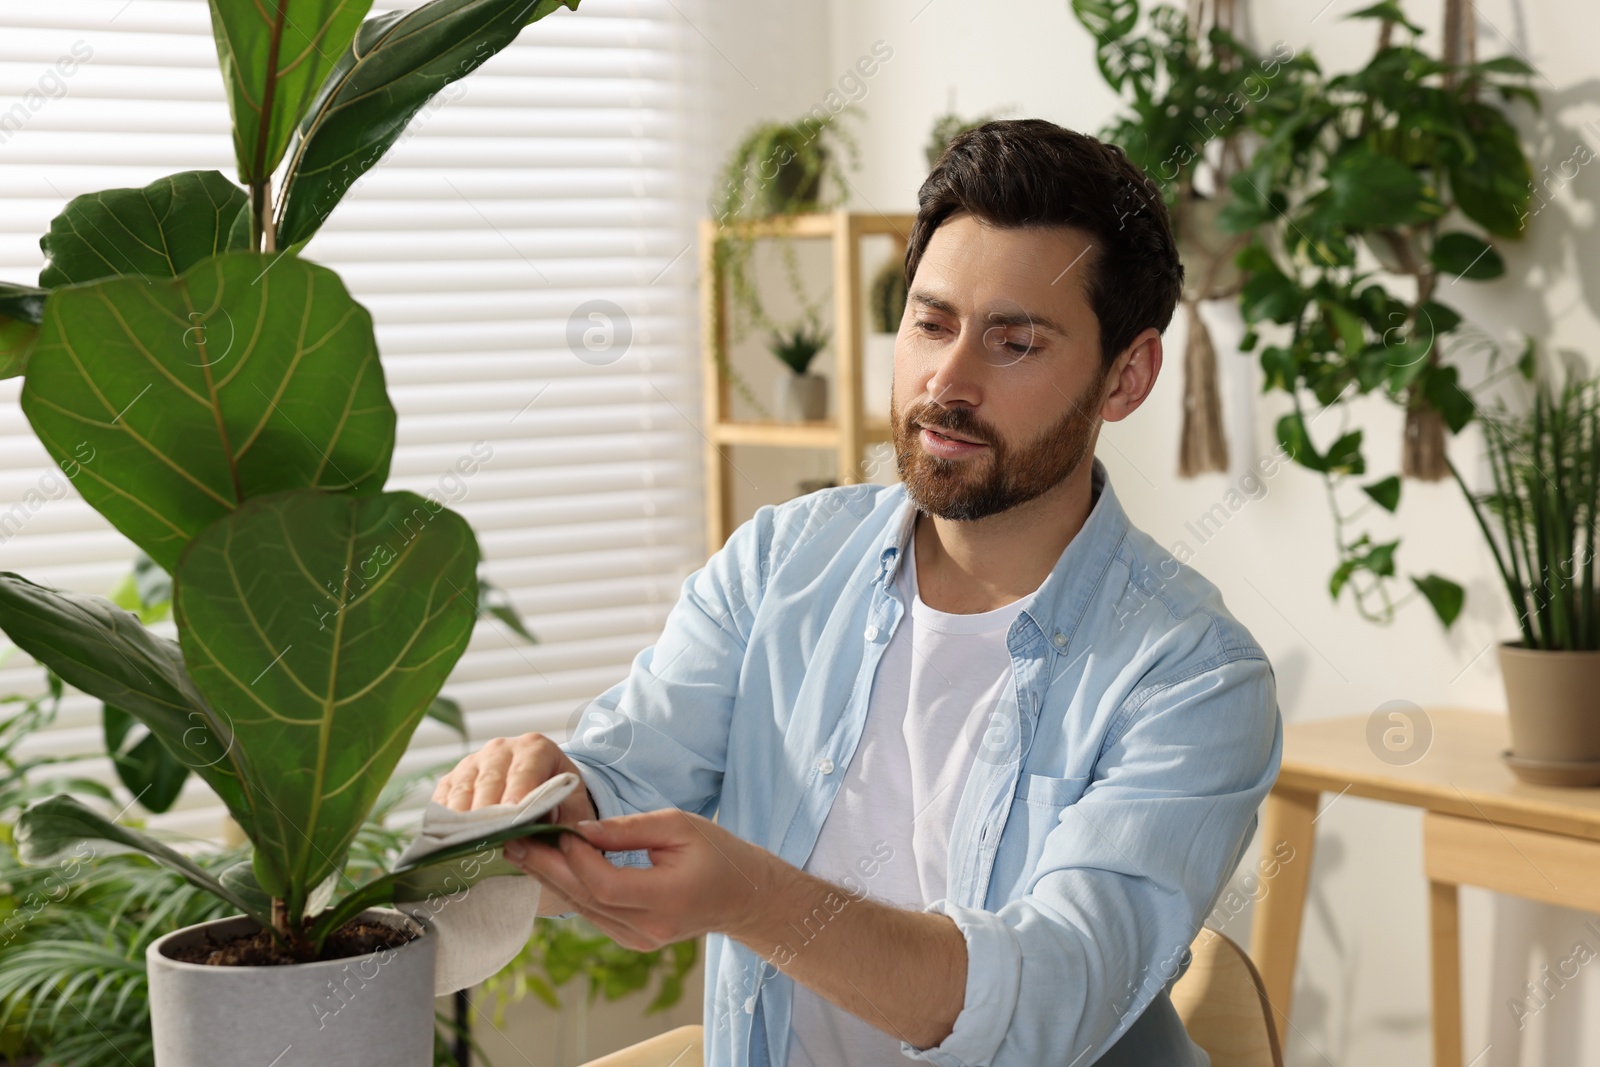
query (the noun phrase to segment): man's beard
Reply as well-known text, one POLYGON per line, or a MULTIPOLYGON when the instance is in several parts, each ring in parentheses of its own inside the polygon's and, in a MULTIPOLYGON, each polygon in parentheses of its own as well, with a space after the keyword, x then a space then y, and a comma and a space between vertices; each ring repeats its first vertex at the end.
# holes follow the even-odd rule
POLYGON ((898 472, 911 502, 921 511, 949 521, 973 521, 1006 511, 1041 496, 1068 478, 1091 453, 1103 381, 1095 379, 1058 422, 1029 444, 1014 451, 986 428, 978 429, 967 408, 939 408, 928 404, 902 413, 892 428, 898 472), (919 422, 987 444, 986 453, 953 460, 934 456, 921 444, 919 422))

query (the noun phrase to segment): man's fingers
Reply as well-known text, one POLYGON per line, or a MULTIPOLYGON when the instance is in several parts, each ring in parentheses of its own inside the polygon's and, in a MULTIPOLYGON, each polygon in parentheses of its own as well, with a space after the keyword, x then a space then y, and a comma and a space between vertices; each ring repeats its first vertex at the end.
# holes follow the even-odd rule
MULTIPOLYGON (((512 860, 526 872, 566 899, 569 907, 623 946, 640 950, 658 947, 656 942, 638 929, 632 920, 644 918, 648 914, 645 909, 609 902, 610 888, 596 892, 595 883, 585 879, 574 870, 574 866, 587 866, 591 860, 620 875, 645 873, 615 867, 601 855, 574 842, 569 853, 545 843, 529 841, 525 845, 525 852, 512 860)), ((605 877, 603 872, 597 870, 590 872, 590 878, 605 877)))
POLYGON ((681 824, 686 816, 679 809, 669 809, 619 816, 592 822, 581 829, 585 839, 597 848, 611 851, 670 847, 682 840, 685 827, 681 824))
MULTIPOLYGON (((436 786, 432 799, 455 810, 466 811, 504 803, 516 803, 561 771, 579 773, 578 768, 553 741, 538 732, 511 738, 496 738, 462 759, 436 786)), ((564 801, 557 810, 561 813, 560 821, 570 822, 595 816, 585 791, 581 796, 564 801)))
POLYGON ((474 810, 500 802, 505 780, 506 772, 513 755, 511 742, 504 738, 494 738, 482 747, 476 755, 476 773, 474 778, 470 808, 474 810))
POLYGON ((543 746, 531 746, 518 751, 512 758, 504 779, 501 803, 515 803, 523 799, 535 788, 553 776, 555 760, 550 752, 543 746))
POLYGON ((453 810, 464 811, 470 809, 476 772, 477 753, 467 756, 442 780, 434 798, 453 810))
POLYGON ((660 902, 652 893, 652 879, 655 894, 659 894, 661 869, 650 872, 634 867, 616 865, 606 858, 598 847, 573 837, 557 845, 563 853, 568 871, 593 899, 595 903, 616 913, 639 913, 648 911, 660 902))
POLYGON ((480 764, 474 783, 471 805, 473 810, 501 803, 506 779, 506 771, 504 765, 484 762, 480 764))

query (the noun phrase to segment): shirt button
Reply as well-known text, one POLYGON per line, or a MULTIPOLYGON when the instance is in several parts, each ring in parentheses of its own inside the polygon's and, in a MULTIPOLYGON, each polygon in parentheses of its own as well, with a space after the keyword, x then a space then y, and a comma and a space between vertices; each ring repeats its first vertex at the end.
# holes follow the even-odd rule
POLYGON ((1063 647, 1067 644, 1067 636, 1059 632, 1054 635, 1053 642, 1058 648, 1063 647))
POLYGON ((834 769, 834 762, 829 757, 822 757, 817 761, 816 766, 819 771, 824 775, 831 774, 834 769))
POLYGON ((748 1014, 753 1014, 756 1002, 756 997, 753 995, 746 999, 743 1006, 744 1010, 748 1014))
POLYGON ((865 631, 865 638, 870 641, 875 640, 878 635, 878 628, 874 625, 869 625, 865 631))

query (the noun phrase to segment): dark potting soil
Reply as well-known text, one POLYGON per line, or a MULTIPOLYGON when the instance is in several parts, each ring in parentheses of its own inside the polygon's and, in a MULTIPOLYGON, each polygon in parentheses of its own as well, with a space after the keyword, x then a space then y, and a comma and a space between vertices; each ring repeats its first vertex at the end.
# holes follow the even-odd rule
MULTIPOLYGON (((274 966, 307 962, 288 953, 265 928, 252 933, 220 939, 207 930, 202 942, 174 948, 171 957, 182 962, 222 966, 274 966)), ((414 939, 415 935, 408 931, 373 921, 357 920, 344 925, 326 940, 318 961, 334 960, 364 955, 384 949, 398 948, 414 939)))

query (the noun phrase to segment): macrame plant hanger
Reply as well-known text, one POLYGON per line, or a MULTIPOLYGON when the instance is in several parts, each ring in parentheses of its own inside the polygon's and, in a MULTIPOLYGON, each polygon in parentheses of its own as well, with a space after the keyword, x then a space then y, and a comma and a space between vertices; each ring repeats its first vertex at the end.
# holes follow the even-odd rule
MULTIPOLYGON (((1449 467, 1446 456, 1446 427, 1442 414, 1421 395, 1413 397, 1407 406, 1402 447, 1401 470, 1403 477, 1438 482, 1449 475, 1449 467)), ((1445 0, 1443 15, 1441 57, 1444 62, 1458 65, 1476 62, 1476 28, 1467 0, 1445 0)), ((1417 303, 1419 307, 1430 298, 1435 275, 1414 265, 1419 285, 1417 303)), ((1383 21, 1379 46, 1380 50, 1388 45, 1394 23, 1383 21)), ((1440 354, 1435 344, 1426 356, 1430 362, 1437 363, 1440 354)), ((1454 71, 1444 74, 1445 84, 1453 86, 1457 79, 1454 71)), ((1419 257, 1413 252, 1406 259, 1414 261, 1419 257)))
MULTIPOLYGON (((1198 307, 1202 301, 1232 298, 1238 294, 1243 279, 1232 260, 1248 241, 1250 235, 1224 235, 1215 222, 1228 194, 1228 178, 1243 167, 1242 153, 1235 135, 1223 139, 1210 154, 1202 145, 1201 155, 1213 178, 1210 196, 1200 196, 1194 186, 1194 170, 1190 170, 1179 187, 1175 220, 1180 254, 1186 270, 1182 301, 1187 323, 1184 374, 1183 414, 1178 470, 1180 477, 1191 478, 1203 473, 1228 471, 1230 455, 1223 425, 1216 350, 1198 307)), ((1238 35, 1241 29, 1240 0, 1188 0, 1188 19, 1195 38, 1203 40, 1211 25, 1238 35)), ((1214 58, 1225 70, 1238 66, 1238 57, 1219 49, 1214 58)))

